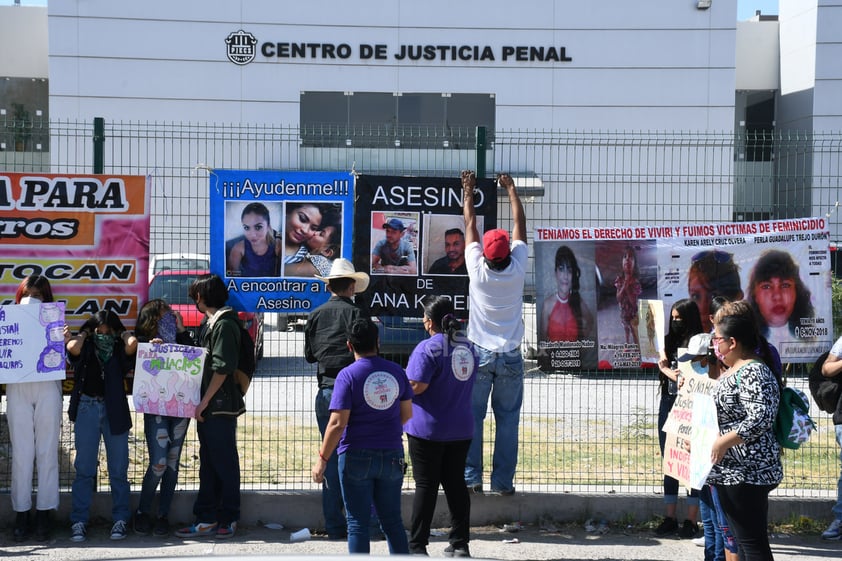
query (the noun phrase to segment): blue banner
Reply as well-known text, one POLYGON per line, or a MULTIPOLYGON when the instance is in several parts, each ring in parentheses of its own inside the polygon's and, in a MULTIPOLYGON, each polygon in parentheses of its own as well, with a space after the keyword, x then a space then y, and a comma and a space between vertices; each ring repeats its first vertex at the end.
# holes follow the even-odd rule
POLYGON ((307 313, 328 299, 325 283, 313 277, 327 274, 333 260, 339 257, 351 258, 354 177, 352 173, 238 170, 213 169, 210 176, 210 241, 211 271, 223 278, 229 290, 229 305, 239 310, 258 312, 307 313))

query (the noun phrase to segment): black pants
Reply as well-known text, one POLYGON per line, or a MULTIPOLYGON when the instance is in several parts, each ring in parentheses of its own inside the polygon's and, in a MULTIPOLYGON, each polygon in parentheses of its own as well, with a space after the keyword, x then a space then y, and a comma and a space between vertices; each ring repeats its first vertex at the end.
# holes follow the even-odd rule
POLYGON ((430 528, 434 514, 440 483, 444 491, 451 517, 451 529, 448 541, 455 547, 466 547, 469 541, 470 517, 470 498, 464 478, 465 466, 470 440, 444 442, 421 439, 408 435, 409 450, 416 488, 413 502, 409 545, 411 553, 423 551, 429 542, 430 528))
POLYGON ((778 485, 762 485, 741 484, 737 485, 715 485, 722 508, 738 546, 740 561, 773 561, 768 534, 768 494, 778 485))
POLYGON ((221 525, 227 525, 240 519, 240 471, 236 437, 237 419, 233 417, 206 415, 204 422, 197 423, 197 433, 200 444, 199 490, 192 510, 198 522, 210 523, 217 522, 221 525))

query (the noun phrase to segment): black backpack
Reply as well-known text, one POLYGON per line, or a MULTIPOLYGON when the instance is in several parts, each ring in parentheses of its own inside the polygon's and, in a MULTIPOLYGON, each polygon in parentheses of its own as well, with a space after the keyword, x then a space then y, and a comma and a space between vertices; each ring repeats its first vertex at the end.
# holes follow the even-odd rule
POLYGON ((810 370, 808 380, 810 392, 814 400, 822 411, 833 414, 836 410, 837 406, 842 395, 842 374, 831 378, 824 377, 821 372, 824 363, 830 351, 822 353, 810 370))
POLYGON ((255 349, 255 344, 249 332, 239 323, 241 336, 240 353, 238 363, 238 367, 235 371, 235 381, 239 387, 243 396, 245 396, 250 386, 251 381, 256 370, 255 349))

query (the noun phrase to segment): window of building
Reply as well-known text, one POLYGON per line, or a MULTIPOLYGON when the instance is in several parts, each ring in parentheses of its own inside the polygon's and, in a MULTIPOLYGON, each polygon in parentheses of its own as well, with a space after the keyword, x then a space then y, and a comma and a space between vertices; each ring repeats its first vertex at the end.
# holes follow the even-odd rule
POLYGON ((443 149, 474 148, 476 126, 486 126, 488 143, 493 141, 496 105, 494 96, 490 94, 396 93, 370 92, 302 92, 300 98, 300 132, 303 145, 315 147, 351 146, 369 148, 434 148, 443 149))

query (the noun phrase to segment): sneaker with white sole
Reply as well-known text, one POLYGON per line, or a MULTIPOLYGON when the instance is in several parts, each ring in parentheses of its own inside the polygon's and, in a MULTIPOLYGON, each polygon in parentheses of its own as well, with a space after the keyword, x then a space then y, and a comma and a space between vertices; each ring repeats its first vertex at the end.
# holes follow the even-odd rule
POLYGON ((692 539, 691 541, 694 545, 702 547, 706 546, 705 545, 705 538, 704 536, 700 536, 700 537, 692 539))
POLYGON ((836 518, 825 531, 821 535, 822 539, 829 540, 842 540, 842 520, 836 518))
POLYGON ((216 522, 212 523, 201 523, 197 522, 191 526, 179 529, 175 532, 175 536, 182 538, 190 538, 211 537, 216 535, 218 525, 216 522))
POLYGON ((227 539, 233 537, 235 534, 237 529, 238 523, 235 521, 227 525, 220 525, 216 532, 216 537, 222 539, 227 539))
POLYGON ((71 541, 76 542, 84 542, 86 539, 86 522, 75 522, 71 527, 71 541))
POLYGON ((127 536, 127 526, 126 522, 122 520, 117 520, 113 525, 111 530, 110 539, 113 540, 124 540, 127 536))

